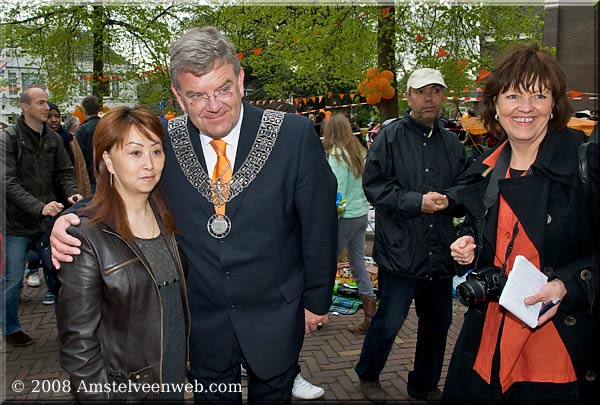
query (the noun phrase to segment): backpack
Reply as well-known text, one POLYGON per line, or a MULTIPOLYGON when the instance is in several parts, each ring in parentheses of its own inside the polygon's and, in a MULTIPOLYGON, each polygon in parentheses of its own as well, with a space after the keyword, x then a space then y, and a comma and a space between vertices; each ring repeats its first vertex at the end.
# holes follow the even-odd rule
POLYGON ((6 127, 5 131, 10 137, 13 144, 13 150, 16 151, 16 163, 17 165, 20 161, 22 156, 22 151, 20 141, 18 134, 14 125, 13 125, 6 127))

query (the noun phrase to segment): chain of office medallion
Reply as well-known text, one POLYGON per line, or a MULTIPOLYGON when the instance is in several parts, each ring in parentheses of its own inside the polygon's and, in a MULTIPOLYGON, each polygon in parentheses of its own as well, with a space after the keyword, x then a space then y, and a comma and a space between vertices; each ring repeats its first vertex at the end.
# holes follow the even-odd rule
MULTIPOLYGON (((280 111, 270 110, 265 110, 263 114, 256 138, 249 154, 240 168, 233 176, 230 183, 230 192, 224 202, 228 202, 236 196, 254 180, 268 159, 277 138, 285 113, 280 111)), ((213 185, 211 179, 201 165, 193 148, 187 126, 188 114, 170 120, 168 124, 168 131, 176 158, 189 183, 210 202, 213 203, 213 185)))

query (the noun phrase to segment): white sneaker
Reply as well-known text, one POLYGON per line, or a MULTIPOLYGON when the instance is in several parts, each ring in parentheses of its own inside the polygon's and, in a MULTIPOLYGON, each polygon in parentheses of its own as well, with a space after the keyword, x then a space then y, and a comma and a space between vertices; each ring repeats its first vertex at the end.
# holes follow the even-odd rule
POLYGON ((305 380, 300 373, 295 377, 292 392, 292 396, 296 398, 302 399, 311 400, 319 398, 324 395, 324 389, 320 387, 314 385, 305 380))
POLYGON ((34 271, 27 276, 27 283, 29 287, 31 287, 35 288, 39 287, 41 283, 39 275, 39 271, 34 271))

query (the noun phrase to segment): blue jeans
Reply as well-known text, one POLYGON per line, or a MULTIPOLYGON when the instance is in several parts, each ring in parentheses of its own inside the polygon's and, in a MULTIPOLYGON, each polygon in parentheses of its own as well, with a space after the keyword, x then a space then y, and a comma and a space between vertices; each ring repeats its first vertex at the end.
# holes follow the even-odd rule
POLYGON ((452 321, 452 278, 431 281, 400 276, 381 268, 378 274, 380 294, 379 306, 365 337, 359 361, 354 370, 363 381, 377 381, 384 367, 396 337, 406 318, 413 298, 418 319, 417 343, 413 370, 409 373, 407 388, 419 392, 429 391, 437 387, 441 374, 448 330, 452 321))
POLYGON ((21 330, 18 314, 19 300, 20 294, 23 284, 23 280, 25 268, 25 259, 27 248, 32 238, 26 237, 6 236, 6 266, 5 271, 0 277, 0 301, 4 306, 4 311, 0 311, 0 325, 5 335, 12 334, 21 330))
POLYGON ((366 229, 368 222, 368 218, 365 214, 364 216, 353 218, 340 218, 338 226, 337 256, 339 256, 344 248, 347 247, 351 273, 356 280, 359 296, 375 297, 373 290, 373 286, 369 274, 366 270, 364 259, 365 251, 365 241, 366 229))

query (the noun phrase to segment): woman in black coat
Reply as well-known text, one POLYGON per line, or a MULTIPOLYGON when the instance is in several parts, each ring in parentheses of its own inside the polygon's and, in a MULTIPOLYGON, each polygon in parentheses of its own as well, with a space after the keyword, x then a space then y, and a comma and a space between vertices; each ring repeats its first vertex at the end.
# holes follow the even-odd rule
MULTIPOLYGON (((484 401, 568 400, 590 398, 598 388, 599 376, 597 314, 593 298, 597 293, 597 269, 593 265, 592 252, 597 249, 597 215, 590 216, 589 207, 599 206, 598 194, 588 196, 578 174, 577 158, 580 141, 566 126, 571 114, 564 73, 554 58, 536 46, 518 45, 500 59, 485 86, 483 97, 484 108, 482 120, 490 133, 506 140, 480 157, 463 176, 464 187, 456 193, 468 211, 461 235, 451 246, 451 254, 458 263, 501 275, 509 275, 517 255, 524 256, 549 278, 538 293, 525 298, 524 304, 542 306, 552 301, 559 302, 538 318, 537 327, 531 328, 497 302, 501 290, 490 291, 487 297, 466 294, 460 298, 471 303, 451 360, 443 395, 445 400, 484 401)), ((598 179, 597 144, 588 149, 590 177, 596 188, 598 179)), ((488 278, 477 283, 489 284, 492 280, 488 278)))

